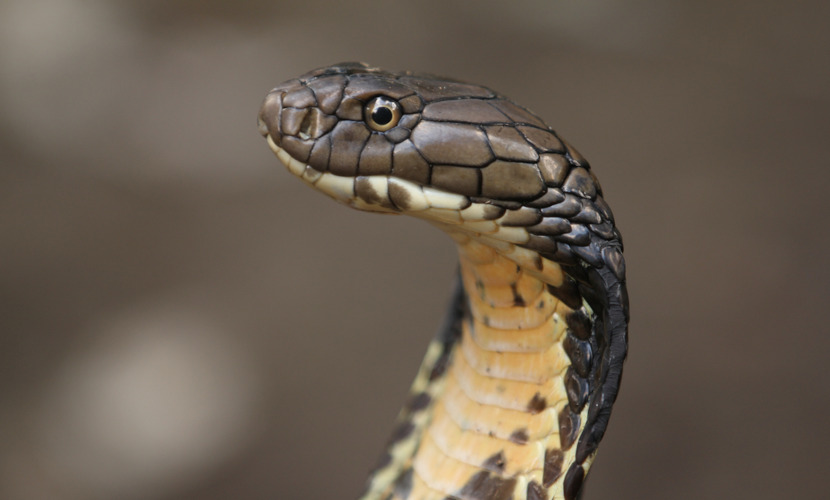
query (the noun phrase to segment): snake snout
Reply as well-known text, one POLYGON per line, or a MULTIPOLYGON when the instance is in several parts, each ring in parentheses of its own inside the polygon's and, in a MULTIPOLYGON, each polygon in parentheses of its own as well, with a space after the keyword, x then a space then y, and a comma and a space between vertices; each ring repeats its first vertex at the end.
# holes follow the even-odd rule
POLYGON ((263 136, 270 137, 278 146, 281 142, 282 134, 280 123, 283 107, 283 99, 285 92, 276 87, 267 95, 261 106, 258 118, 259 131, 263 136))

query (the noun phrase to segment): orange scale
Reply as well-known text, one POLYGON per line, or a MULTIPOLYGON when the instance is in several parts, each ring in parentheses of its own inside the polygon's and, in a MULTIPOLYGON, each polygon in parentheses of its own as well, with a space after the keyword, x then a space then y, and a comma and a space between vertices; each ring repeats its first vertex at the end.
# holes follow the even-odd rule
POLYGON ((481 264, 494 261, 497 257, 496 251, 491 247, 475 242, 468 237, 466 241, 459 246, 459 253, 462 261, 468 261, 473 264, 481 264))
POLYGON ((393 500, 411 500, 415 499, 422 500, 443 500, 447 498, 448 493, 431 488, 424 480, 416 470, 415 470, 412 476, 412 486, 410 493, 406 499, 396 496, 392 496, 393 500))
POLYGON ((525 304, 529 304, 537 300, 541 294, 545 291, 545 284, 535 277, 527 273, 522 273, 515 285, 516 292, 523 300, 525 304))
POLYGON ((448 384, 446 395, 438 402, 457 425, 481 433, 491 433, 499 439, 509 440, 518 431, 523 430, 527 436, 527 442, 537 441, 552 435, 558 436, 558 421, 555 412, 545 411, 535 414, 530 413, 525 410, 513 410, 479 403, 469 398, 456 382, 450 388, 448 384))
POLYGON ((462 271, 472 272, 484 285, 508 285, 517 281, 521 271, 516 263, 504 257, 500 257, 490 262, 474 265, 462 262, 462 271))
POLYGON ((549 284, 556 287, 561 286, 564 281, 564 274, 559 264, 548 259, 542 257, 542 269, 539 274, 544 277, 544 281, 549 284))
POLYGON ((457 383, 469 399, 482 404, 521 411, 528 411, 528 404, 537 394, 548 402, 548 406, 567 397, 561 376, 561 372, 541 383, 501 379, 478 373, 466 357, 462 356, 456 356, 451 368, 446 388, 447 392, 453 383, 457 383))
POLYGON ((516 295, 511 285, 490 285, 483 288, 483 295, 482 300, 492 307, 497 308, 501 308, 516 307, 516 295))
POLYGON ((504 468, 501 474, 507 476, 514 476, 540 467, 544 460, 545 450, 541 443, 535 442, 521 445, 485 434, 463 429, 457 426, 442 408, 436 407, 434 419, 424 437, 424 441, 430 441, 435 444, 442 454, 449 456, 455 461, 480 468, 492 457, 501 453, 504 458, 504 468))
POLYGON ((463 340, 460 347, 466 360, 479 374, 491 377, 542 384, 549 379, 560 374, 570 363, 560 344, 554 344, 549 350, 538 352, 501 352, 487 351, 480 348, 472 340, 468 328, 464 328, 462 336, 463 340))
POLYGON ((447 494, 459 491, 476 473, 480 472, 480 467, 457 461, 444 453, 436 444, 429 435, 425 435, 421 442, 419 450, 413 461, 413 469, 429 489, 441 491, 447 494))
MULTIPOLYGON (((566 324, 554 314, 544 323, 534 328, 519 330, 507 330, 494 328, 477 321, 473 322, 471 333, 471 337, 478 347, 484 350, 504 352, 524 352, 543 351, 548 349, 555 343, 560 341, 566 329, 566 324)), ((466 322, 463 328, 471 328, 466 322)))
POLYGON ((499 308, 489 305, 480 297, 472 293, 469 297, 472 316, 477 320, 494 328, 509 330, 524 330, 541 326, 553 314, 559 301, 547 294, 543 294, 535 304, 531 304, 531 307, 521 307, 499 308))

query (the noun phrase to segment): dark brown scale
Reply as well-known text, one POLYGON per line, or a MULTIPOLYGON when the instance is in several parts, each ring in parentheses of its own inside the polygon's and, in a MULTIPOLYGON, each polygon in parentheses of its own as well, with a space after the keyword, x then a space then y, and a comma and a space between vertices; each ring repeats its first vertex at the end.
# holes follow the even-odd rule
POLYGON ((491 148, 498 159, 513 161, 528 162, 535 163, 540 158, 537 152, 514 127, 502 125, 493 125, 485 127, 485 131, 487 135, 491 148))
POLYGON ((543 128, 548 128, 541 119, 525 109, 507 100, 501 99, 496 99, 491 101, 490 101, 492 105, 503 113, 515 122, 528 124, 543 128))
POLYGON ((607 247, 602 250, 602 257, 605 264, 614 274, 619 279, 625 276, 625 262, 619 248, 613 247, 607 247))
POLYGON ((510 286, 513 297, 513 305, 516 307, 524 307, 527 303, 517 289, 516 283, 512 283, 510 286))
POLYGON ((388 446, 407 438, 413 432, 414 428, 414 424, 410 421, 404 421, 397 425, 397 426, 393 431, 387 443, 388 446))
POLYGON ((569 367, 566 373, 565 380, 566 394, 567 394, 569 406, 572 412, 576 413, 580 413, 587 402, 590 388, 588 382, 577 374, 573 367, 569 367))
POLYGON ((578 263, 578 261, 569 244, 561 241, 559 241, 557 245, 557 251, 552 254, 545 254, 544 256, 549 259, 562 265, 574 265, 578 263))
POLYGON ((559 287, 555 287, 552 285, 547 285, 548 292, 561 301, 567 306, 572 309, 576 309, 582 306, 582 297, 575 281, 571 277, 566 277, 563 282, 559 287))
POLYGON ((379 469, 384 468, 389 465, 392 461, 392 456, 388 451, 384 451, 384 452, 378 460, 375 465, 374 470, 378 470, 379 469))
POLYGON ((486 204, 508 210, 516 210, 524 206, 521 202, 514 201, 508 200, 490 199, 485 197, 471 197, 469 201, 476 203, 481 203, 486 204))
POLYGON ((537 414, 541 412, 547 408, 547 402, 545 398, 540 395, 540 393, 536 393, 528 403, 527 406, 528 411, 532 414, 537 414))
POLYGON ((388 198, 379 194, 371 184, 369 178, 364 176, 358 176, 355 180, 354 184, 355 188, 355 195, 361 199, 368 203, 379 205, 391 209, 396 208, 391 203, 388 198))
POLYGON ((436 361, 430 373, 429 380, 433 381, 443 376, 445 373, 449 363, 449 360, 453 352, 449 350, 445 350, 439 357, 436 361))
POLYGON ((584 198, 593 199, 596 195, 596 187, 588 171, 582 167, 578 167, 572 169, 568 175, 562 187, 563 191, 575 194, 584 198))
POLYGON ((291 136, 283 137, 282 144, 283 148, 294 157, 304 162, 307 162, 309 156, 314 142, 299 139, 291 136))
POLYGON ((582 224, 599 224, 602 220, 602 216, 595 208, 592 203, 587 202, 582 205, 582 210, 571 218, 572 221, 582 224))
POLYGON ((614 226, 609 222, 603 222, 599 224, 592 224, 588 226, 589 230, 595 234, 606 240, 610 240, 616 238, 616 232, 614 226))
POLYGON ((538 165, 541 173, 547 185, 556 188, 560 187, 571 167, 569 160, 562 155, 549 153, 541 155, 538 165))
POLYGON ((281 124, 282 130, 284 130, 286 135, 291 136, 297 135, 300 129, 302 123, 305 117, 309 112, 309 110, 305 108, 293 108, 287 107, 283 109, 281 117, 281 124))
POLYGON ((300 126, 300 133, 305 134, 312 139, 316 140, 331 131, 337 122, 336 117, 323 114, 318 108, 312 108, 306 115, 300 126))
POLYGON ((405 75, 398 79, 400 83, 410 86, 416 90, 419 96, 428 102, 447 98, 449 96, 456 95, 474 98, 490 98, 495 97, 495 93, 491 90, 480 86, 458 82, 436 79, 431 79, 416 75, 405 75))
MULTIPOLYGON (((528 241, 521 246, 537 252, 543 255, 558 252, 557 242, 548 236, 540 236, 531 234, 528 241)), ((541 265, 537 265, 536 268, 541 269, 541 265)))
POLYGON ((507 211, 504 216, 500 221, 501 225, 509 227, 521 227, 532 226, 541 222, 542 218, 540 211, 532 208, 522 207, 520 209, 507 211))
POLYGON ((602 196, 598 196, 594 201, 594 205, 601 214, 602 214, 603 218, 613 223, 614 219, 613 213, 607 203, 602 196))
POLYGON ((527 500, 547 500, 547 492, 541 485, 534 481, 531 481, 528 485, 526 493, 527 500))
POLYGON ((484 220, 494 220, 499 218, 503 216, 507 209, 503 207, 495 205, 486 205, 482 210, 484 220))
POLYGON ((542 214, 545 216, 553 216, 569 218, 579 213, 582 209, 582 203, 580 199, 570 194, 567 194, 562 202, 550 206, 541 210, 542 214))
POLYGON ((352 97, 365 100, 378 95, 382 95, 390 97, 396 100, 400 100, 406 97, 414 95, 413 90, 397 82, 392 78, 387 78, 379 79, 373 75, 353 75, 348 81, 343 94, 344 100, 352 97))
POLYGON ((315 95, 310 88, 303 86, 299 86, 296 90, 286 95, 283 101, 283 106, 287 108, 308 108, 317 105, 317 100, 315 95))
POLYGON ((411 203, 412 201, 410 192, 406 188, 402 187, 396 183, 390 183, 388 187, 389 198, 396 207, 401 210, 407 210, 411 208, 411 203))
POLYGON ((316 100, 321 111, 329 115, 333 115, 339 106, 342 99, 343 88, 346 82, 346 78, 341 76, 334 76, 326 79, 317 79, 310 81, 307 85, 315 94, 316 100))
POLYGON ((586 341, 579 340, 569 332, 563 342, 563 347, 565 351, 572 363, 572 366, 581 378, 588 378, 592 365, 592 355, 591 344, 586 341))
MULTIPOLYGON (((406 114, 402 116, 399 122, 398 126, 406 128, 412 130, 419 123, 421 116, 419 113, 415 113, 411 114, 406 114)), ((387 135, 390 132, 386 132, 387 135)))
POLYGON ((446 189, 451 186, 455 192, 468 196, 475 196, 479 195, 480 178, 481 174, 479 169, 473 168, 467 168, 452 166, 436 165, 432 169, 431 185, 439 188, 446 189))
POLYGON ((363 176, 376 175, 388 175, 391 171, 393 145, 381 134, 372 134, 369 138, 360 155, 358 166, 358 174, 363 176))
POLYGON ((578 434, 580 423, 580 416, 571 412, 570 408, 566 405, 560 412, 558 415, 560 442, 561 449, 565 451, 569 450, 576 440, 578 434))
POLYGON ((560 449, 552 448, 545 451, 543 475, 543 484, 546 488, 551 486, 560 476, 562 472, 562 468, 564 461, 564 452, 560 449))
POLYGON ((539 196, 545 190, 545 184, 534 164, 502 161, 497 160, 484 167, 481 171, 482 179, 481 196, 498 199, 506 199, 511 201, 518 200, 532 199, 539 196))
POLYGON ((563 201, 565 197, 558 189, 550 188, 545 191, 543 195, 536 199, 526 203, 526 206, 539 209, 547 207, 563 201))
POLYGON ((413 143, 426 160, 433 164, 439 164, 460 165, 472 167, 481 167, 491 162, 494 158, 487 142, 486 134, 477 127, 470 125, 426 121, 422 119, 412 132, 411 139, 413 143))
POLYGON ((392 144, 397 144, 409 138, 411 134, 411 129, 401 126, 397 126, 385 132, 385 136, 392 144))
POLYGON ((506 460, 503 452, 499 450, 499 452, 493 455, 488 458, 481 464, 482 468, 499 474, 503 473, 506 465, 506 460))
POLYGON ((529 437, 527 430, 523 428, 515 431, 510 435, 508 439, 512 442, 516 444, 523 445, 528 443, 529 437))
POLYGON ((459 493, 458 496, 466 500, 511 500, 516 481, 516 478, 503 478, 488 472, 482 471, 474 475, 464 486, 459 493))
POLYGON ((516 127, 524 136, 531 143, 542 151, 547 152, 563 152, 564 148, 562 142, 549 130, 525 126, 516 127))
POLYGON ((468 123, 477 124, 491 122, 504 122, 506 118, 504 114, 492 107, 487 100, 473 99, 465 99, 463 100, 450 100, 437 102, 429 104, 424 108, 423 115, 424 119, 462 123, 468 123))
POLYGON ((394 484, 394 495, 402 499, 408 499, 412 489, 413 477, 413 468, 406 468, 398 476, 394 484))
POLYGON ((430 167, 427 161, 421 155, 410 141, 408 140, 396 145, 393 152, 393 172, 396 177, 424 185, 428 184, 430 176, 430 167))
POLYGON ((407 409, 412 412, 417 412, 422 410, 429 406, 432 400, 431 396, 425 392, 421 392, 414 395, 410 400, 407 405, 407 409))
POLYGON ((527 228, 529 233, 551 236, 557 236, 571 231, 571 223, 566 219, 558 217, 545 217, 537 224, 527 228))
POLYGON ((585 474, 583 467, 579 464, 574 463, 570 467, 565 476, 563 486, 563 491, 565 500, 577 500, 582 486, 585 474))
MULTIPOLYGON (((402 108, 405 113, 409 116, 414 116, 411 114, 420 112, 424 108, 424 103, 422 99, 417 95, 411 95, 398 101, 402 108)), ((410 125, 404 125, 406 126, 411 128, 410 125)))
POLYGON ((583 246, 588 245, 591 241, 591 235, 587 228, 583 225, 575 224, 571 224, 571 231, 560 235, 554 236, 555 239, 573 246, 583 246))
POLYGON ((357 122, 362 121, 363 117, 363 113, 364 103, 360 100, 353 98, 344 98, 341 102, 335 113, 336 116, 342 120, 354 121, 357 122))
POLYGON ((328 170, 329 161, 331 150, 331 137, 327 135, 315 141, 315 142, 309 157, 308 160, 308 164, 318 171, 323 172, 328 170))
POLYGON ((590 165, 587 161, 571 144, 566 141, 561 141, 567 150, 568 156, 573 160, 575 164, 579 166, 587 167, 590 165))
POLYGON ((332 148, 329 161, 329 170, 336 175, 347 176, 356 176, 359 158, 365 144, 371 134, 364 124, 360 122, 342 121, 336 125, 331 133, 331 139, 333 144, 339 144, 339 147, 332 148))
POLYGON ((591 241, 587 246, 572 246, 571 250, 575 256, 591 265, 591 266, 598 267, 602 265, 601 248, 595 241, 591 241))
POLYGON ((592 321, 584 311, 579 309, 572 312, 566 316, 566 323, 571 333, 581 340, 587 340, 591 337, 592 329, 592 321))

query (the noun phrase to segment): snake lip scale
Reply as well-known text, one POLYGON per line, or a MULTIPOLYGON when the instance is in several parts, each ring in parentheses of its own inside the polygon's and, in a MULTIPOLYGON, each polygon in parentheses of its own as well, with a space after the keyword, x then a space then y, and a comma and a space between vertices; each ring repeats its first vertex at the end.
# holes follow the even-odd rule
POLYGON ((446 232, 458 246, 460 267, 458 283, 444 323, 430 345, 382 458, 368 480, 363 500, 502 500, 577 499, 604 433, 619 389, 627 345, 629 313, 622 239, 595 174, 584 157, 533 113, 485 87, 431 75, 389 72, 360 63, 343 63, 318 69, 279 85, 266 96, 259 114, 259 130, 280 161, 301 181, 339 202, 363 211, 410 215, 424 220, 446 232))

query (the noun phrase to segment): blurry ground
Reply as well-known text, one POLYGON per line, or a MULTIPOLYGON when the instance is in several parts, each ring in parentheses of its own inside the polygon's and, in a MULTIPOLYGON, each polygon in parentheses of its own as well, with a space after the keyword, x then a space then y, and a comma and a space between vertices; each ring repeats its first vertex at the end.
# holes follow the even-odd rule
POLYGON ((589 482, 586 499, 818 498, 826 488, 830 376, 827 369, 830 182, 827 147, 830 118, 829 9, 826 2, 652 2, 612 0, 589 2, 264 2, 6 0, 0 4, 0 499, 333 499, 354 498, 377 455, 447 299, 455 259, 449 240, 422 223, 348 211, 302 186, 278 163, 255 130, 259 102, 271 86, 312 68, 346 60, 447 74, 488 85, 528 105, 586 154, 598 172, 625 236, 632 310, 631 349, 621 398, 589 482))

